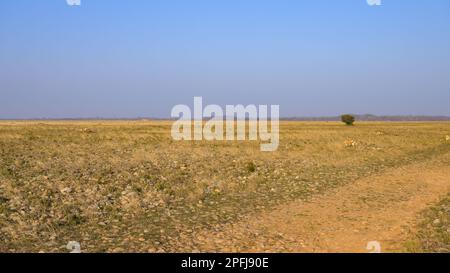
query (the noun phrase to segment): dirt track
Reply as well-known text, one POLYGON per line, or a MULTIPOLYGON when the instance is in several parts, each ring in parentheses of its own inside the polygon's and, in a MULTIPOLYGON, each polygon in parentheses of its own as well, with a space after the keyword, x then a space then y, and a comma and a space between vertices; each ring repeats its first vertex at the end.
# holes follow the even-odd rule
POLYGON ((196 234, 192 246, 201 251, 236 252, 234 251, 254 252, 369 252, 366 248, 369 241, 378 241, 381 245, 381 252, 393 252, 402 251, 403 243, 407 238, 408 232, 414 228, 418 213, 438 201, 444 195, 450 191, 450 168, 436 161, 420 164, 416 164, 397 169, 378 175, 359 180, 340 188, 335 189, 307 201, 296 201, 275 208, 269 212, 261 213, 251 216, 247 220, 227 225, 222 229, 217 231, 205 230, 196 234))

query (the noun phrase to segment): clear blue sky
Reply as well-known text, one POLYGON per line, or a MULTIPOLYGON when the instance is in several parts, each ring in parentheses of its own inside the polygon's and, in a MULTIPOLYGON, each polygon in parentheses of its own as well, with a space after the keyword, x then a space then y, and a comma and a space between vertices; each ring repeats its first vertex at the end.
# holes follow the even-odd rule
POLYGON ((450 0, 382 0, 382 6, 369 6, 365 0, 236 0, 83 0, 80 7, 69 7, 64 0, 1 0, 0 8, 0 118, 135 117, 141 116, 168 117, 174 104, 192 104, 193 96, 204 96, 204 103, 224 104, 279 104, 282 116, 312 116, 335 115, 345 113, 450 115, 450 0))

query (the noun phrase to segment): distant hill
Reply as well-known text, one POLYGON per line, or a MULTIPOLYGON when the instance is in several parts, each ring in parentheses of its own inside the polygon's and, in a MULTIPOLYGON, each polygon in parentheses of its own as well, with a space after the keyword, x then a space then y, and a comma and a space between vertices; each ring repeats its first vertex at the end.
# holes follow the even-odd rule
MULTIPOLYGON (((413 115, 401 116, 379 116, 368 114, 362 115, 354 115, 357 121, 450 121, 450 117, 446 116, 417 116, 413 115)), ((282 120, 310 121, 340 121, 342 117, 338 116, 333 116, 329 117, 302 117, 282 118, 282 120)))

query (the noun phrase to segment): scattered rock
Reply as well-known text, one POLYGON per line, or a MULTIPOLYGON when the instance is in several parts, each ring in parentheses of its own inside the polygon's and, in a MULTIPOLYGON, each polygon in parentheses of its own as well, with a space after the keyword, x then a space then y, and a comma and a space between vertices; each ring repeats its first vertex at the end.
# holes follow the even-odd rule
POLYGON ((355 147, 357 146, 357 142, 351 139, 347 139, 349 140, 344 141, 344 146, 347 147, 355 147))
POLYGON ((95 132, 91 129, 87 128, 84 128, 80 130, 82 133, 93 133, 95 132))

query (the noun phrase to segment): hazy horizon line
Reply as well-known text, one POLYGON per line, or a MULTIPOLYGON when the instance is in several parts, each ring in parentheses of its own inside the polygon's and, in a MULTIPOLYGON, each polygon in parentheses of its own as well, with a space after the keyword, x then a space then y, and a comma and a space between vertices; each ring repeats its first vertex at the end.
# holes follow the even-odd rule
MULTIPOLYGON (((165 117, 148 117, 144 116, 142 117, 136 116, 138 117, 67 117, 63 118, 51 117, 41 117, 19 118, 0 118, 0 121, 70 121, 74 121, 81 120, 79 121, 100 120, 113 121, 128 120, 132 121, 141 120, 178 120, 177 118, 165 117)), ((384 115, 362 114, 351 114, 361 121, 432 121, 450 121, 450 116, 444 115, 384 115)), ((279 120, 290 120, 309 121, 307 120, 316 121, 336 121, 340 120, 341 115, 337 115, 335 116, 290 116, 280 117, 279 120)), ((242 120, 235 117, 234 120, 242 120)), ((208 117, 202 120, 210 120, 208 117)), ((224 121, 228 116, 224 116, 224 121)), ((245 120, 250 120, 249 118, 245 118, 245 120)), ((254 121, 259 119, 250 119, 254 121)))

